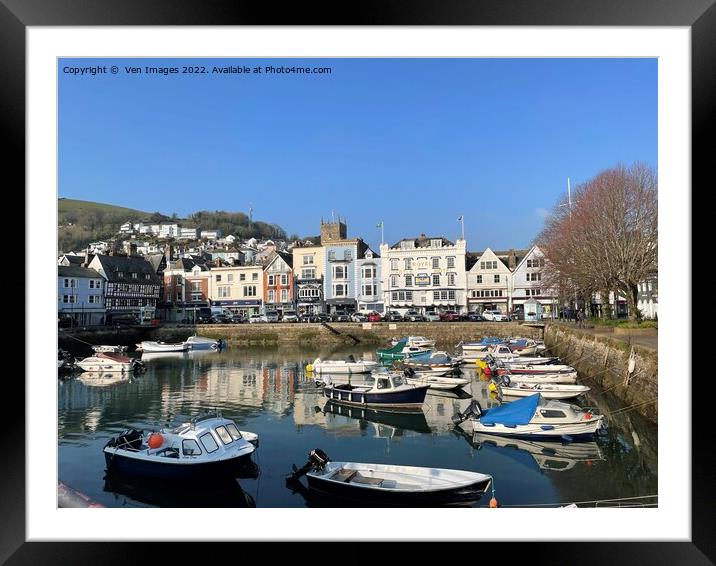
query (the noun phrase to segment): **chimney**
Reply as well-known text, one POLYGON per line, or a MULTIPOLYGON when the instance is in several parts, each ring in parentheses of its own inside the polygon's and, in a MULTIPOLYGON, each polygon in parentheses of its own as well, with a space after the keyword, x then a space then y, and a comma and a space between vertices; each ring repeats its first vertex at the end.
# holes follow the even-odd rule
POLYGON ((89 246, 85 248, 84 253, 84 259, 82 265, 82 267, 87 267, 89 264, 89 246))
POLYGON ((516 257, 514 249, 511 249, 508 258, 508 268, 513 272, 516 267, 516 257))

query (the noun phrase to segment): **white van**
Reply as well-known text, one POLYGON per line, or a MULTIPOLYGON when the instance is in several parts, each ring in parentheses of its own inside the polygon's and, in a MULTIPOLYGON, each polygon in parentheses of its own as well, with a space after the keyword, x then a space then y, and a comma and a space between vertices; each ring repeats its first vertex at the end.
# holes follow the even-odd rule
POLYGON ((482 316, 485 320, 490 321, 509 321, 508 317, 499 310, 486 310, 482 312, 482 316))

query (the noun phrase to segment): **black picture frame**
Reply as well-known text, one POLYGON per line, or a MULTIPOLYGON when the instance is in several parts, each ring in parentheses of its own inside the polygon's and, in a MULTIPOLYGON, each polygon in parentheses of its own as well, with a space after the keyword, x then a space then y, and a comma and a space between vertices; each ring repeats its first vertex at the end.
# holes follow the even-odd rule
MULTIPOLYGON (((207 1, 139 0, 77 2, 70 0, 0 0, 0 68, 3 74, 1 90, 3 123, 6 127, 5 172, 15 171, 16 187, 25 185, 25 32, 27 26, 154 25, 402 25, 679 26, 692 28, 692 170, 694 182, 704 178, 708 162, 706 137, 712 129, 716 91, 716 11, 713 0, 457 0, 429 1, 367 0, 350 6, 339 2, 292 3, 277 10, 273 4, 220 0, 207 1)), ((466 547, 463 543, 450 552, 460 560, 515 559, 515 552, 541 563, 570 564, 587 562, 597 564, 713 564, 716 557, 716 513, 713 508, 715 475, 709 464, 711 445, 705 429, 692 422, 692 472, 690 497, 692 503, 691 542, 625 542, 497 543, 466 547)), ((3 448, 0 488, 0 561, 9 565, 44 564, 126 563, 136 557, 147 557, 163 545, 147 543, 25 543, 25 448, 14 430, 13 440, 3 448)), ((166 553, 164 560, 183 563, 193 559, 201 545, 183 545, 179 557, 177 552, 166 553)), ((6 423, 24 423, 24 404, 19 402, 6 404, 6 423)), ((709 414, 709 395, 691 395, 692 415, 709 414)), ((668 377, 691 379, 691 367, 685 367, 685 372, 668 377)), ((687 486, 660 486, 660 489, 679 489, 689 498, 687 486)), ((366 542, 361 544, 361 556, 373 555, 366 542)), ((691 313, 690 305, 682 306, 691 313)))

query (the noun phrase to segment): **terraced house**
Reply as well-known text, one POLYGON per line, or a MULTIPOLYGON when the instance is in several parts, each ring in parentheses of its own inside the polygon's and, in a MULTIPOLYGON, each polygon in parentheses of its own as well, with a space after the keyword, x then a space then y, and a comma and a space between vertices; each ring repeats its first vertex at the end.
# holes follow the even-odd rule
POLYGON ((488 247, 484 252, 473 254, 468 254, 467 291, 468 311, 481 313, 485 310, 498 310, 504 313, 509 313, 511 309, 511 294, 512 272, 519 260, 525 255, 526 251, 494 252, 488 247))
POLYGON ((251 315, 260 313, 263 303, 263 267, 259 265, 235 265, 237 266, 215 267, 211 269, 210 275, 209 298, 212 306, 226 307, 233 313, 247 318, 251 315))
POLYGON ((78 265, 58 265, 58 317, 70 320, 73 326, 96 325, 104 324, 105 313, 104 294, 104 279, 96 270, 78 265))
POLYGON ((299 314, 324 312, 323 277, 324 273, 325 249, 320 245, 311 240, 304 240, 295 244, 292 250, 294 275, 296 283, 296 306, 299 314))
POLYGON ((287 310, 294 310, 294 287, 293 264, 293 256, 288 253, 278 251, 274 251, 263 269, 263 288, 264 310, 274 310, 282 313, 287 310))

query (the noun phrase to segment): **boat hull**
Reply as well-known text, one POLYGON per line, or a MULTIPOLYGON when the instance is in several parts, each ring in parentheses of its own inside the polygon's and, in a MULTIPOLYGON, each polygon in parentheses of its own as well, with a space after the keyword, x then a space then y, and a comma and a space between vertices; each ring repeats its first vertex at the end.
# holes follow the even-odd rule
POLYGON ((185 480, 223 476, 233 477, 242 467, 250 462, 252 451, 225 460, 196 463, 162 462, 154 460, 136 458, 126 455, 126 451, 119 451, 113 452, 111 448, 105 448, 104 453, 107 471, 148 478, 171 480, 185 480))
POLYGON ((377 362, 363 362, 340 364, 332 364, 321 362, 317 364, 313 363, 313 369, 314 373, 320 373, 341 374, 345 375, 350 374, 358 374, 369 373, 380 366, 377 362))
POLYGON ((473 432, 478 433, 491 434, 503 436, 526 437, 532 438, 557 439, 566 436, 573 438, 588 438, 593 436, 602 425, 602 418, 595 418, 588 421, 580 421, 572 423, 555 424, 551 425, 539 424, 532 424, 509 426, 499 424, 491 425, 484 425, 478 420, 472 420, 473 432))
POLYGON ((189 350, 190 346, 186 343, 170 344, 161 344, 154 342, 145 342, 147 341, 137 344, 137 349, 148 353, 171 352, 181 352, 189 350))
POLYGON ((550 383, 551 384, 575 384, 577 379, 577 374, 576 373, 552 374, 516 374, 508 375, 512 381, 530 384, 550 383))
POLYGON ((584 386, 574 386, 566 390, 554 388, 555 389, 545 388, 535 389, 531 387, 522 388, 520 387, 508 387, 502 386, 501 389, 503 396, 510 397, 526 397, 539 392, 544 399, 568 399, 577 397, 589 391, 591 388, 584 386))
POLYGON ((128 373, 133 371, 134 367, 133 363, 115 363, 87 362, 81 361, 76 363, 77 366, 84 371, 91 372, 100 372, 104 373, 109 372, 128 373))
POLYGON ((419 407, 423 405, 429 386, 423 385, 398 391, 391 390, 383 393, 366 391, 365 388, 351 389, 343 389, 338 386, 324 386, 324 396, 334 402, 360 406, 405 407, 419 407))

